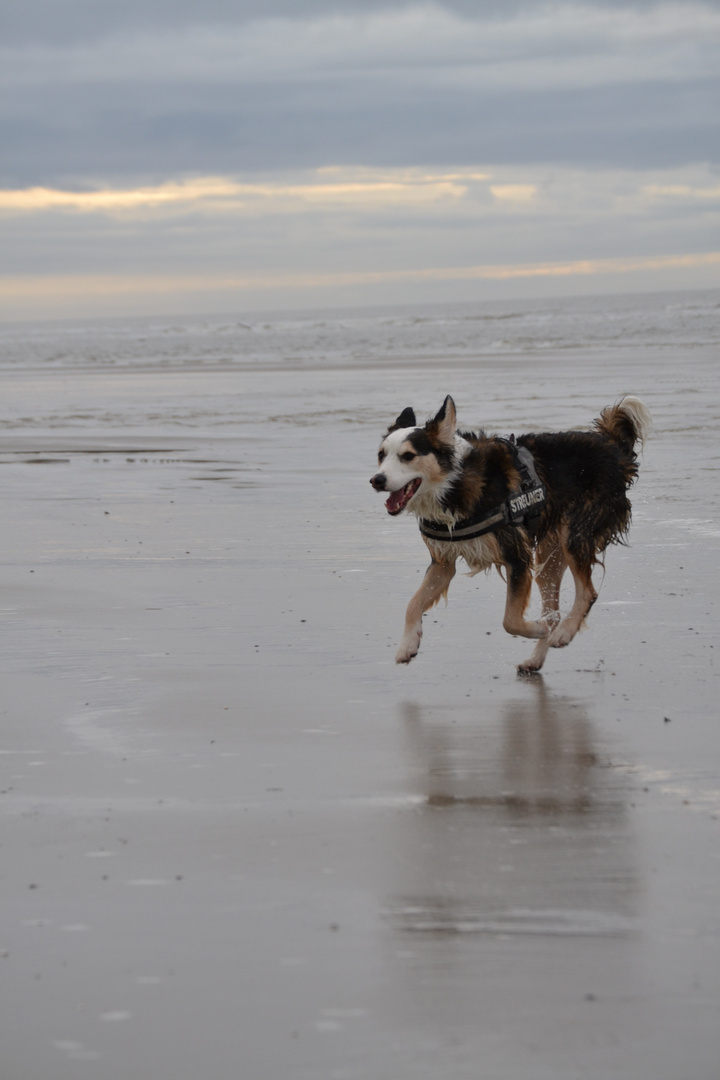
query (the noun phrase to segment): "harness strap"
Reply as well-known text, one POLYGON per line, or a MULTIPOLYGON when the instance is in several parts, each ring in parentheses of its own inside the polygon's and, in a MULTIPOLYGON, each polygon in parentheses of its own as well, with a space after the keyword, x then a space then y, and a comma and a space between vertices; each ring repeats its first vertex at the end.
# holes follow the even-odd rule
POLYGON ((452 525, 421 518, 418 523, 421 534, 431 539, 446 541, 457 541, 474 539, 505 525, 523 526, 533 535, 537 529, 542 511, 547 501, 546 489, 539 479, 531 452, 525 447, 518 447, 512 438, 498 440, 507 444, 513 454, 521 482, 520 489, 512 492, 504 502, 488 511, 479 512, 452 525))

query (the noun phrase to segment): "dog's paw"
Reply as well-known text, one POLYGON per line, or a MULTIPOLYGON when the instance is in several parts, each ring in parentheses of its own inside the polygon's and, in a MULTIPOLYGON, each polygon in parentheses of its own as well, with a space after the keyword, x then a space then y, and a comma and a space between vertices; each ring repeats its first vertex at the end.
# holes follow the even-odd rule
POLYGON ((535 661, 531 658, 517 665, 517 672, 519 675, 528 676, 538 674, 542 667, 544 661, 535 661))
POLYGON ((417 654, 420 647, 421 633, 414 633, 405 637, 401 643, 396 655, 395 660, 396 664, 408 664, 417 654))
POLYGON ((542 668, 548 652, 550 637, 546 636, 537 641, 532 653, 528 659, 518 664, 517 669, 519 675, 530 675, 537 674, 542 668))
POLYGON ((519 675, 528 675, 537 674, 543 666, 548 650, 548 638, 539 640, 531 656, 525 661, 518 664, 517 669, 519 675))
POLYGON ((560 624, 550 635, 549 644, 551 648, 563 648, 570 644, 575 635, 576 631, 575 626, 568 625, 567 621, 560 624))

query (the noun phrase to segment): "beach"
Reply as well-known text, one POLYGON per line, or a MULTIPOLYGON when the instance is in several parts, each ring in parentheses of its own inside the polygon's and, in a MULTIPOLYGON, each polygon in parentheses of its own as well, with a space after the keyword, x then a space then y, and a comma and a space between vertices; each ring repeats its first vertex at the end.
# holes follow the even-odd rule
POLYGON ((696 298, 580 305, 479 308, 477 316, 419 315, 218 321, 209 327, 147 323, 4 328, 0 472, 5 510, 0 572, 4 658, 0 774, 2 833, 0 1062, 3 1079, 180 1080, 455 1080, 715 1080, 720 1059, 720 737, 717 654, 719 601, 718 293, 696 298), (427 614, 421 653, 407 668, 393 664, 406 606, 428 561, 414 518, 391 519, 369 484, 381 435, 405 405, 430 415, 450 393, 462 425, 505 434, 583 426, 625 392, 639 396, 653 412, 654 429, 641 458, 629 546, 610 548, 589 624, 568 649, 551 651, 541 676, 519 677, 515 667, 533 647, 502 632, 504 585, 497 574, 455 578, 446 605, 427 614))

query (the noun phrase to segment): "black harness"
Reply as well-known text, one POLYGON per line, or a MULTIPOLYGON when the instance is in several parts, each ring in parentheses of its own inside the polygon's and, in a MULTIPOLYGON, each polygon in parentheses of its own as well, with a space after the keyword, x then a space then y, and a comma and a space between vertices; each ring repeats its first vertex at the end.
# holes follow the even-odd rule
POLYGON ((498 440, 507 444, 513 453, 515 466, 520 476, 521 484, 520 489, 512 492, 504 502, 489 510, 478 512, 452 525, 426 519, 419 519, 419 527, 422 535, 434 540, 459 542, 474 539, 506 525, 523 526, 532 536, 537 529, 542 511, 547 501, 546 489, 539 479, 535 468, 533 456, 527 448, 517 446, 512 438, 498 440))

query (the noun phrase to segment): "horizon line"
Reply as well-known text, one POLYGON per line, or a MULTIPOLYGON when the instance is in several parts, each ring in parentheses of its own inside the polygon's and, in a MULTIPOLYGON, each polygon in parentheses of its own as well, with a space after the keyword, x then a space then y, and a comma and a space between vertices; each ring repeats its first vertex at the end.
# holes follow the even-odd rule
POLYGON ((720 264, 720 251, 711 252, 653 256, 632 256, 533 263, 503 264, 484 264, 471 266, 372 271, 351 271, 250 276, 246 275, 88 274, 0 275, 0 299, 78 295, 125 295, 138 292, 159 294, 260 289, 309 289, 332 286, 378 284, 394 282, 468 280, 476 279, 505 280, 524 278, 588 276, 611 273, 622 274, 645 271, 697 268, 720 264))

